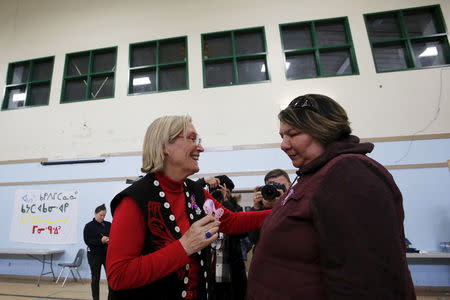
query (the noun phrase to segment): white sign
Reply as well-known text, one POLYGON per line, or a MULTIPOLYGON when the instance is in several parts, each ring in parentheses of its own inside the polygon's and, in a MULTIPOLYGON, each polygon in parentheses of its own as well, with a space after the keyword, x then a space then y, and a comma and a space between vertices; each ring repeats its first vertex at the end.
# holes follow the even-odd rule
POLYGON ((16 190, 15 199, 15 203, 13 209, 10 236, 10 240, 19 242, 45 244, 69 244, 77 242, 77 220, 78 202, 79 194, 78 190, 16 190))

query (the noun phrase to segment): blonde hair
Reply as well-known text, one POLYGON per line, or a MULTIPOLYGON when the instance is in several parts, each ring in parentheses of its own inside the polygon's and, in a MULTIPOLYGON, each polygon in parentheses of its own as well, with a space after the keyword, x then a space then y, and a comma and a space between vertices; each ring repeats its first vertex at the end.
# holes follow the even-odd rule
POLYGON ((149 126, 146 133, 143 146, 143 153, 142 160, 143 164, 141 170, 144 173, 156 172, 162 170, 164 161, 164 150, 165 146, 180 134, 186 134, 186 127, 192 122, 192 118, 188 115, 183 115, 179 116, 165 116, 155 119, 149 126))

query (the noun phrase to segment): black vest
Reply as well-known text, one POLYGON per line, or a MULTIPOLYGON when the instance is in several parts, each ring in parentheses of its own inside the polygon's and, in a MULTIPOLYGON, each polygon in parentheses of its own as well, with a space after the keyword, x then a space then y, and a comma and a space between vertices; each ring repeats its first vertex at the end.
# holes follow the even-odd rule
MULTIPOLYGON (((162 219, 160 225, 166 227, 175 240, 180 239, 182 235, 179 228, 174 220, 170 205, 167 201, 158 181, 153 173, 149 173, 115 196, 111 203, 111 212, 113 216, 116 208, 123 198, 128 196, 135 200, 143 214, 146 225, 146 232, 145 243, 143 248, 141 254, 144 255, 157 251, 160 247, 163 238, 158 234, 155 234, 155 228, 150 228, 149 218, 155 215, 151 212, 156 209, 161 213, 162 219)), ((170 300, 183 299, 186 292, 186 287, 185 278, 187 278, 189 265, 161 279, 139 288, 123 290, 111 290, 110 295, 112 300, 130 300, 147 299, 170 300)), ((202 187, 192 180, 187 179, 184 185, 184 189, 186 201, 186 208, 190 225, 205 216, 202 209, 204 201, 204 191, 202 187), (197 210, 191 203, 193 199, 198 208, 197 210)), ((202 261, 200 279, 198 299, 207 299, 207 295, 211 292, 213 276, 211 272, 211 248, 207 247, 194 255, 198 261, 202 261)))

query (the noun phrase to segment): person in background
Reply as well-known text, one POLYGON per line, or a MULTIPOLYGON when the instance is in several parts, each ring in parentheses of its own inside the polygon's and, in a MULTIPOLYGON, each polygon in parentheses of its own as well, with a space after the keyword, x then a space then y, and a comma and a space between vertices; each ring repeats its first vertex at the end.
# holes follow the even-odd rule
MULTIPOLYGON (((261 192, 261 187, 255 187, 253 197, 254 206, 250 211, 270 210, 283 193, 289 189, 291 182, 289 175, 284 170, 280 169, 273 169, 266 174, 264 178, 264 185, 276 183, 283 185, 285 189, 278 189, 279 196, 269 199, 264 198, 261 192)), ((253 250, 255 250, 257 244, 259 239, 260 229, 248 233, 249 240, 253 245, 253 250)))
MULTIPOLYGON (((216 261, 216 285, 215 300, 245 300, 247 280, 246 270, 241 245, 241 239, 245 238, 248 234, 229 234, 221 236, 222 242, 215 247, 216 261)), ((214 177, 219 180, 219 185, 214 189, 210 189, 211 194, 218 200, 229 210, 235 212, 242 212, 243 208, 237 203, 236 198, 232 196, 232 192, 235 186, 233 181, 227 175, 220 175, 214 177)))
POLYGON ((339 300, 348 299, 416 299, 411 277, 406 260, 402 196, 391 174, 381 165, 365 155, 373 150, 373 143, 360 143, 358 137, 352 135, 346 111, 335 101, 325 95, 309 94, 295 98, 279 115, 280 124, 281 148, 291 160, 294 167, 298 168, 295 184, 276 202, 262 228, 257 248, 254 254, 249 273, 247 300, 300 299, 316 300, 327 299, 339 300))
POLYGON ((109 239, 111 224, 110 222, 104 220, 107 212, 105 204, 96 207, 93 220, 85 225, 83 233, 84 239, 87 246, 87 257, 91 272, 91 292, 94 300, 99 300, 99 285, 101 274, 101 265, 105 268, 107 249, 109 239))
POLYGON ((195 299, 204 300, 213 298, 211 287, 214 281, 211 265, 211 248, 208 246, 218 238, 218 231, 230 234, 238 234, 259 228, 266 216, 267 212, 241 212, 235 213, 225 208, 198 184, 187 177, 199 171, 198 161, 203 150, 200 138, 189 116, 164 116, 153 121, 148 128, 144 139, 142 172, 146 175, 115 196, 111 203, 113 218, 107 256, 107 274, 113 300, 118 299, 150 299, 155 300, 195 299))
POLYGON ((264 178, 264 183, 265 185, 273 183, 277 183, 283 185, 285 188, 285 190, 279 190, 280 195, 272 199, 265 199, 262 194, 260 186, 255 187, 253 197, 254 207, 253 205, 254 210, 271 209, 275 203, 285 191, 289 189, 291 182, 289 175, 285 171, 281 169, 273 169, 266 174, 264 178))

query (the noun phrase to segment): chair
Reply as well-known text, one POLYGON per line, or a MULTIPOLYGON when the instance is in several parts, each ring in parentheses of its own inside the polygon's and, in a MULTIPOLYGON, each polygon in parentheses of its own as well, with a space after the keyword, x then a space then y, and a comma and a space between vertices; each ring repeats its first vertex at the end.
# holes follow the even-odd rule
POLYGON ((83 281, 78 270, 78 268, 81 264, 83 259, 84 253, 84 249, 79 249, 73 262, 69 263, 59 263, 58 266, 62 267, 62 268, 58 277, 55 283, 58 283, 59 279, 60 279, 61 275, 66 267, 68 268, 67 274, 62 284, 62 287, 64 287, 66 281, 70 271, 75 281, 77 281, 77 279, 73 271, 74 269, 76 272, 81 282, 83 283, 83 281))

